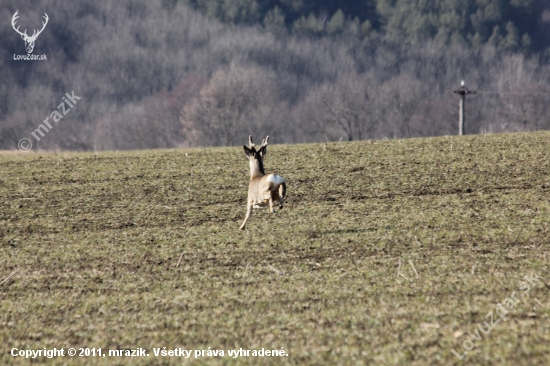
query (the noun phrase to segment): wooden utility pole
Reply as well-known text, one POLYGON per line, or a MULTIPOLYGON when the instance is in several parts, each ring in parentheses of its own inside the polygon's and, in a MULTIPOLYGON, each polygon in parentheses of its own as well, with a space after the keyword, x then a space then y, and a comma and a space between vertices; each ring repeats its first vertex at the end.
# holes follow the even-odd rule
POLYGON ((465 133, 465 98, 467 94, 476 94, 476 90, 469 90, 465 87, 464 82, 463 80, 461 83, 461 87, 457 90, 452 91, 452 93, 461 95, 460 96, 459 113, 459 135, 464 135, 465 133))

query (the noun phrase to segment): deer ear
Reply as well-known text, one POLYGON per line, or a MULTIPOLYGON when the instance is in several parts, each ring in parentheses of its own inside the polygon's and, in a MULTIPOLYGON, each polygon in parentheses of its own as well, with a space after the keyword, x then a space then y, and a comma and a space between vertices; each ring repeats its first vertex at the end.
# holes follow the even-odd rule
POLYGON ((263 145, 265 146, 262 146, 258 152, 262 158, 265 157, 267 150, 267 145, 263 145))
POLYGON ((249 157, 252 152, 252 150, 247 147, 248 146, 243 145, 244 151, 246 156, 249 157))

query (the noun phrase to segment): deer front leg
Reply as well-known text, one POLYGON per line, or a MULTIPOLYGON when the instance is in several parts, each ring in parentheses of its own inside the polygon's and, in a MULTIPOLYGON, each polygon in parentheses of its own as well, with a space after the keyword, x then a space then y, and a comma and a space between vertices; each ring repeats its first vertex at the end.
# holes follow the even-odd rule
POLYGON ((247 212, 244 220, 241 226, 240 225, 240 230, 244 230, 247 222, 250 216, 252 210, 253 204, 250 202, 248 202, 247 205, 247 212))

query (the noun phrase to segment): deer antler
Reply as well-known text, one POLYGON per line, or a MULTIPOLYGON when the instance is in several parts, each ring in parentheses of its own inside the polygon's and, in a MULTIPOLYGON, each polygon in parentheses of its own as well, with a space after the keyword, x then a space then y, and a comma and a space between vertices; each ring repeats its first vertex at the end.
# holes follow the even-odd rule
POLYGON ((13 15, 11 24, 13 28, 16 32, 22 36, 24 36, 28 38, 28 36, 26 33, 26 28, 24 32, 19 31, 19 27, 18 25, 16 29, 16 20, 19 18, 18 13, 18 9, 14 15, 13 15))
POLYGON ((46 14, 42 17, 45 19, 45 22, 42 22, 43 26, 41 30, 39 31, 36 30, 34 31, 32 36, 28 38, 35 40, 37 38, 39 34, 43 31, 47 24, 49 19, 48 15, 45 13, 46 14))
POLYGON ((249 135, 249 148, 251 148, 255 147, 255 145, 252 140, 252 135, 249 135))
POLYGON ((267 146, 269 138, 269 136, 266 137, 266 138, 262 140, 262 144, 260 148, 261 149, 258 149, 259 152, 262 157, 265 157, 267 150, 267 146))

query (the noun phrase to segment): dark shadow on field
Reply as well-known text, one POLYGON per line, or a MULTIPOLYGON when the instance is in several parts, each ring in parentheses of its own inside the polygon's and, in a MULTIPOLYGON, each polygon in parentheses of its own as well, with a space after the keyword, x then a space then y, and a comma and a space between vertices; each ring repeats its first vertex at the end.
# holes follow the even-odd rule
POLYGON ((329 230, 322 230, 318 231, 312 230, 308 230, 304 231, 305 235, 309 238, 314 238, 327 234, 341 234, 358 233, 362 233, 372 231, 376 231, 376 229, 374 228, 367 228, 365 229, 351 229, 329 230))
POLYGON ((333 202, 337 204, 341 203, 346 200, 362 201, 363 200, 379 200, 392 199, 400 197, 411 197, 438 196, 468 194, 497 192, 502 191, 527 190, 534 189, 547 189, 549 186, 543 185, 522 184, 524 185, 492 186, 485 186, 479 187, 475 186, 469 187, 449 187, 441 189, 436 189, 432 187, 423 187, 414 189, 399 191, 394 191, 370 192, 371 194, 367 195, 357 191, 343 193, 339 191, 332 191, 324 192, 315 196, 309 196, 296 195, 288 199, 287 202, 294 203, 299 203, 312 201, 333 202))
POLYGON ((318 233, 323 234, 337 234, 356 233, 360 233, 372 231, 376 231, 376 229, 374 228, 367 228, 365 229, 353 229, 329 230, 321 231, 318 233))

